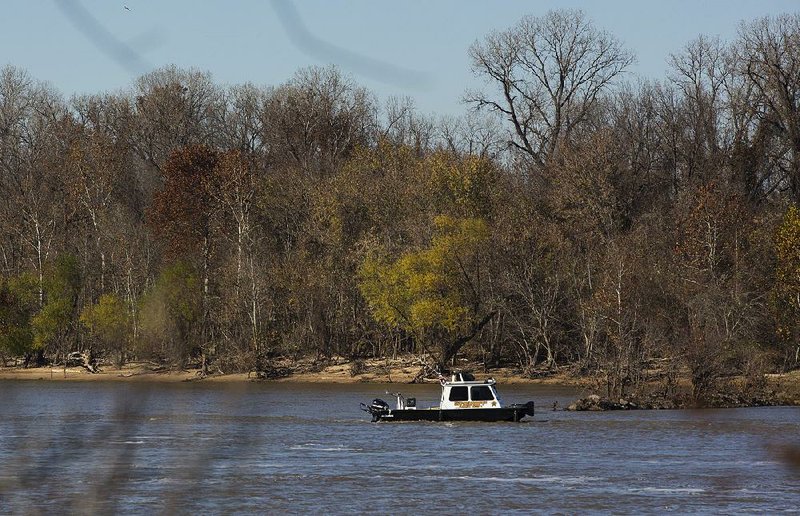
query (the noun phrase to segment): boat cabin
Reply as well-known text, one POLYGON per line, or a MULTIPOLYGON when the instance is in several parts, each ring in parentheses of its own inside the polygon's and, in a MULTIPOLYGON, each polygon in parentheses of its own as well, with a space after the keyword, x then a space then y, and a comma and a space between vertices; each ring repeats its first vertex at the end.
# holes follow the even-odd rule
POLYGON ((502 406, 495 387, 495 380, 491 378, 484 381, 476 381, 473 375, 466 373, 455 373, 449 380, 442 380, 442 393, 439 407, 444 410, 451 409, 498 408, 502 406))

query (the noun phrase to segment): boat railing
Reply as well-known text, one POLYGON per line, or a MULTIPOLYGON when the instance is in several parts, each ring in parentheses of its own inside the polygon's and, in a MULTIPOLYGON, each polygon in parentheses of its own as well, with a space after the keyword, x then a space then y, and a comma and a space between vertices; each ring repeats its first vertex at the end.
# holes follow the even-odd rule
POLYGON ((393 396, 396 398, 396 410, 416 409, 416 398, 412 397, 406 398, 403 394, 386 391, 385 394, 393 396))

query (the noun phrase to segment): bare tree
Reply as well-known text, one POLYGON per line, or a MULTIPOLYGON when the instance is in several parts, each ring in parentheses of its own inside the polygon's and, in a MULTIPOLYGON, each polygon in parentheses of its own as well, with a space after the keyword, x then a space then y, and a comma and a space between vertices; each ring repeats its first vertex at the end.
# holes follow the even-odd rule
POLYGON ((486 108, 500 114, 512 124, 513 130, 509 144, 531 158, 535 164, 541 166, 557 153, 562 141, 569 139, 572 131, 585 122, 605 88, 632 63, 633 57, 615 37, 596 28, 581 11, 560 10, 549 12, 542 17, 526 16, 515 26, 505 31, 492 33, 482 42, 475 42, 470 50, 473 71, 477 75, 485 78, 497 88, 499 95, 480 93, 469 93, 466 100, 479 109, 486 108))
POLYGON ((684 103, 688 129, 692 139, 691 146, 695 154, 693 161, 698 163, 698 168, 703 168, 709 161, 718 160, 721 144, 721 119, 725 90, 724 86, 729 74, 727 63, 727 50, 719 39, 711 39, 701 36, 688 44, 682 53, 672 55, 670 61, 672 69, 670 79, 680 92, 684 103))
POLYGON ((539 265, 527 261, 509 272, 511 297, 516 303, 515 309, 509 311, 514 330, 512 337, 527 373, 533 373, 539 363, 540 354, 544 354, 543 367, 550 368, 556 366, 556 342, 560 336, 559 310, 563 310, 563 289, 560 277, 556 274, 542 275, 539 265))
POLYGON ((63 189, 57 173, 57 159, 54 155, 58 147, 54 128, 65 115, 65 109, 59 96, 43 85, 35 82, 23 71, 10 67, 0 70, 0 200, 0 219, 16 245, 25 250, 21 254, 32 267, 38 278, 38 293, 40 306, 44 301, 44 291, 43 280, 44 270, 53 250, 54 239, 59 236, 57 227, 64 219, 63 189))
POLYGON ((311 176, 329 174, 342 164, 356 145, 367 143, 374 130, 375 116, 374 104, 371 94, 365 89, 356 85, 334 67, 326 68, 311 68, 299 70, 292 79, 272 92, 263 112, 264 122, 263 126, 264 138, 274 156, 278 157, 280 162, 298 169, 311 176))
POLYGON ((456 118, 450 117, 443 117, 438 124, 440 142, 438 144, 455 154, 473 155, 491 159, 498 159, 502 157, 501 152, 504 147, 502 129, 498 120, 494 117, 472 112, 465 116, 456 118))
POLYGON ((237 149, 249 155, 262 155, 267 151, 264 136, 264 121, 262 115, 266 103, 272 90, 265 88, 260 88, 248 83, 231 87, 226 91, 226 108, 221 126, 223 137, 221 143, 223 148, 232 149, 237 149))
POLYGON ((219 124, 224 108, 222 92, 212 81, 210 74, 193 70, 184 70, 171 66, 151 72, 138 79, 132 103, 135 107, 132 140, 134 150, 147 164, 160 171, 170 154, 175 150, 185 146, 201 144, 212 145, 220 138, 219 124))
POLYGON ((737 59, 740 74, 746 77, 757 93, 756 102, 762 119, 768 122, 772 133, 777 137, 779 157, 774 162, 778 169, 780 188, 788 190, 794 202, 800 201, 800 14, 786 14, 775 18, 766 17, 741 26, 737 46, 740 50, 737 59))
POLYGON ((430 151, 433 146, 435 135, 435 125, 432 117, 421 114, 417 112, 413 99, 406 97, 400 98, 392 97, 385 103, 383 126, 380 132, 382 137, 397 145, 407 145, 415 150, 417 156, 421 156, 425 153, 430 151))

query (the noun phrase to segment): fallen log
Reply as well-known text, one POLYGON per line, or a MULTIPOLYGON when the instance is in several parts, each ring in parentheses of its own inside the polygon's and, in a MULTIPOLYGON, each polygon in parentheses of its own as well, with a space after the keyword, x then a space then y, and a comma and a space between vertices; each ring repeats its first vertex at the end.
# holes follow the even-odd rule
POLYGON ((88 353, 75 351, 67 354, 66 364, 69 366, 77 366, 85 368, 89 372, 93 374, 100 372, 100 371, 96 364, 96 361, 90 352, 88 353))

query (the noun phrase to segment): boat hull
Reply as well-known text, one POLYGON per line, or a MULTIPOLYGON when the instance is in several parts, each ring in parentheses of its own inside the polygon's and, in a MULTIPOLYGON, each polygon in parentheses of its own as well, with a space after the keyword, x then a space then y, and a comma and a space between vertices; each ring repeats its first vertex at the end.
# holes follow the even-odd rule
POLYGON ((444 409, 419 409, 389 410, 382 413, 374 414, 374 420, 379 421, 451 421, 518 422, 526 416, 533 416, 533 402, 525 405, 513 405, 508 407, 496 408, 444 409))

